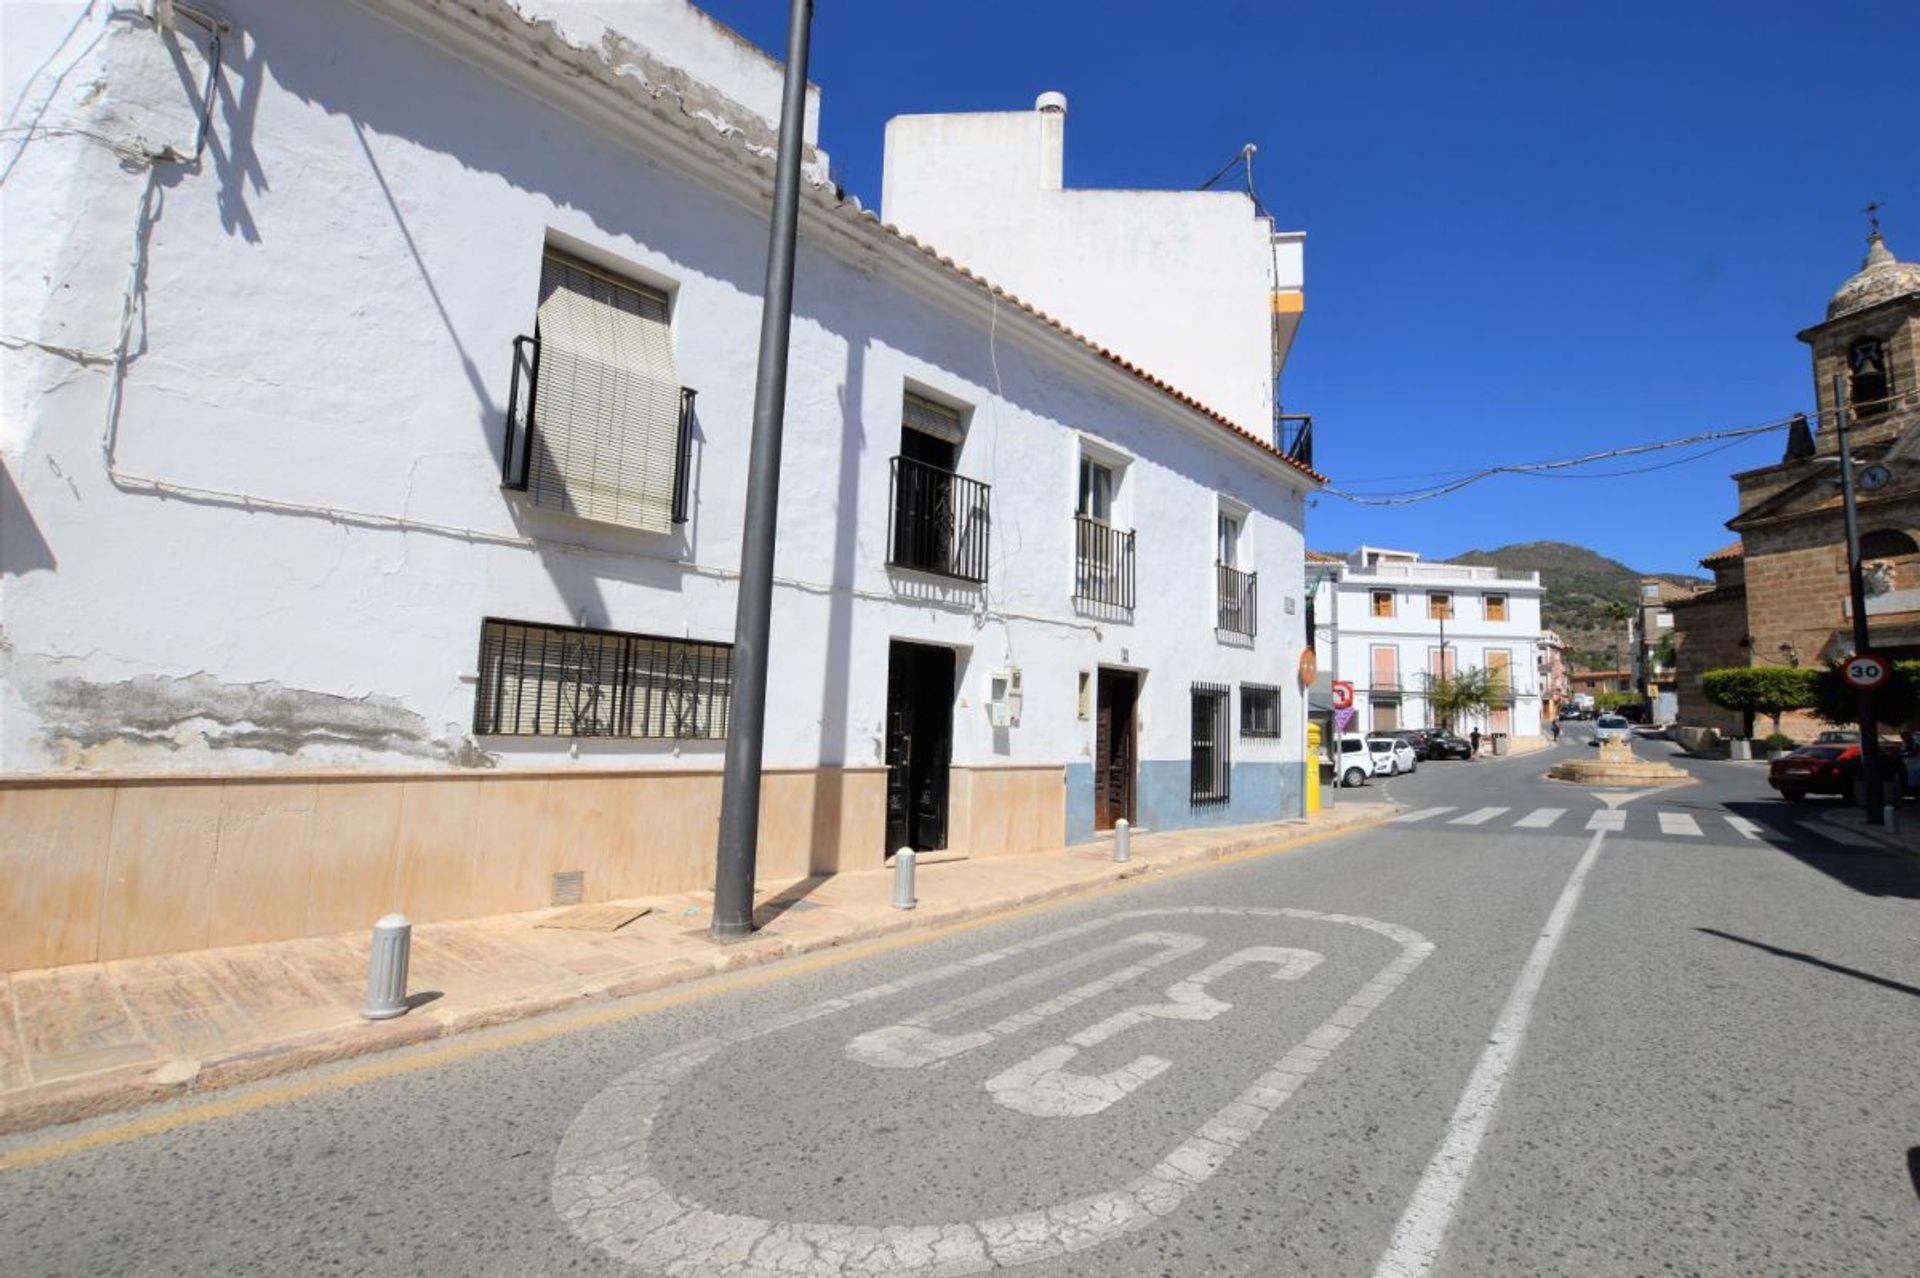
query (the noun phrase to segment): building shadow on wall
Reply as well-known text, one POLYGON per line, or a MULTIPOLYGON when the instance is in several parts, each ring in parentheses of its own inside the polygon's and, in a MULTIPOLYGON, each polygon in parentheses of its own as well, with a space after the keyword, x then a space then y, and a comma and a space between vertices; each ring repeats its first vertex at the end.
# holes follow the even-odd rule
POLYGON ((52 550, 34 520, 4 458, 0 458, 0 576, 23 576, 31 572, 56 569, 57 562, 52 550))
MULTIPOLYGON (((813 874, 830 874, 862 865, 866 831, 847 828, 846 800, 852 666, 853 596, 857 568, 860 471, 867 437, 862 402, 869 339, 848 334, 846 371, 838 393, 840 420, 835 477, 835 531, 825 633, 820 658, 822 675, 818 719, 818 765, 814 771, 813 817, 808 862, 813 874)), ((884 831, 872 830, 873 864, 878 867, 883 857, 884 831)))

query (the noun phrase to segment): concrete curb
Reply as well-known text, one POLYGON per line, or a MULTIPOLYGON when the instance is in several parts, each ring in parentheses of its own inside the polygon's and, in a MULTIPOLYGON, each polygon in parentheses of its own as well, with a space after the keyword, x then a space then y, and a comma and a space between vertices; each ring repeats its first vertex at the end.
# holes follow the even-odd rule
POLYGON ((571 993, 545 992, 479 1006, 441 1011, 418 1009, 402 1019, 345 1026, 192 1060, 148 1062, 27 1089, 0 1100, 0 1138, 259 1082, 289 1073, 422 1044, 597 1003, 609 1003, 706 978, 773 964, 793 957, 908 932, 932 930, 1096 892, 1136 878, 1180 867, 1199 867, 1259 849, 1283 850, 1330 835, 1354 833, 1381 825, 1405 807, 1376 803, 1351 816, 1334 808, 1282 835, 1266 832, 1121 866, 1089 860, 1086 878, 981 901, 920 908, 853 924, 834 933, 802 938, 760 936, 711 951, 702 958, 680 957, 647 971, 625 973, 603 982, 585 982, 571 993))
POLYGON ((1815 819, 1818 824, 1827 825, 1857 833, 1873 840, 1889 850, 1910 859, 1920 860, 1920 850, 1902 839, 1896 834, 1889 834, 1882 828, 1869 825, 1863 821, 1857 822, 1842 819, 1834 813, 1822 813, 1815 819))

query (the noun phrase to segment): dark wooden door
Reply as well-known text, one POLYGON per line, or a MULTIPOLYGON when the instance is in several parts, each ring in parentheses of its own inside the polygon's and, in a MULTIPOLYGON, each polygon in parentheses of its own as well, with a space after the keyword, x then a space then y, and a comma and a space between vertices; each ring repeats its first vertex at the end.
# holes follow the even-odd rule
POLYGON ((1111 829, 1119 818, 1134 822, 1137 677, 1130 672, 1103 670, 1098 672, 1095 764, 1095 816, 1097 829, 1111 829))
POLYGON ((890 646, 885 748, 888 771, 885 854, 905 845, 919 852, 946 847, 955 660, 952 649, 898 642, 890 646))

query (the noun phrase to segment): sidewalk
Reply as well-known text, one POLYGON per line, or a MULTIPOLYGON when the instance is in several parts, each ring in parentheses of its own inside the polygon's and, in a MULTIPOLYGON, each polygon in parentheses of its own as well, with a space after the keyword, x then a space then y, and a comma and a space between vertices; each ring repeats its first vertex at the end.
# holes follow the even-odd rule
POLYGON ((1824 810, 1817 819, 1818 823, 1831 825, 1868 838, 1894 851, 1911 857, 1920 858, 1920 813, 1897 808, 1897 826, 1893 829, 1867 824, 1865 809, 1849 805, 1824 810))
POLYGON ((1129 865, 1113 863, 1110 840, 1040 853, 932 863, 918 867, 917 910, 892 909, 892 871, 877 870, 806 880, 756 894, 756 934, 727 946, 709 941, 710 891, 620 903, 649 912, 612 931, 538 927, 567 911, 555 909, 414 927, 407 1015, 384 1023, 361 1020, 371 929, 359 933, 0 975, 0 1136, 80 1119, 527 1018, 594 1000, 611 1000, 904 930, 932 928, 1252 849, 1297 843, 1327 831, 1378 823, 1397 808, 1340 797, 1336 806, 1304 821, 1134 835, 1129 865))

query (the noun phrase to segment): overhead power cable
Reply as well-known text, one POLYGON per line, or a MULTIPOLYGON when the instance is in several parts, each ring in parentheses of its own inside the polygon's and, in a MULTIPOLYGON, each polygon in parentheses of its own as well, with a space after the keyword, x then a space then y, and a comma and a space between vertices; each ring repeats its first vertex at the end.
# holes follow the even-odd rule
MULTIPOLYGON (((1505 474, 1547 476, 1551 473, 1622 457, 1637 456, 1670 449, 1726 441, 1728 447, 1744 439, 1785 429, 1798 417, 1804 417, 1812 425, 1818 425, 1812 417, 1798 414, 1792 417, 1759 425, 1704 433, 1682 438, 1604 450, 1576 457, 1541 462, 1513 463, 1488 467, 1463 474, 1460 478, 1431 488, 1392 494, 1359 494, 1330 485, 1323 492, 1360 505, 1391 506, 1412 504, 1442 497, 1492 477, 1505 474)), ((1682 460, 1691 461, 1721 450, 1713 449, 1682 460)), ((1561 478, 1604 477, 1603 476, 1550 476, 1561 478)), ((1630 470, 1621 474, 1640 473, 1630 470)))

